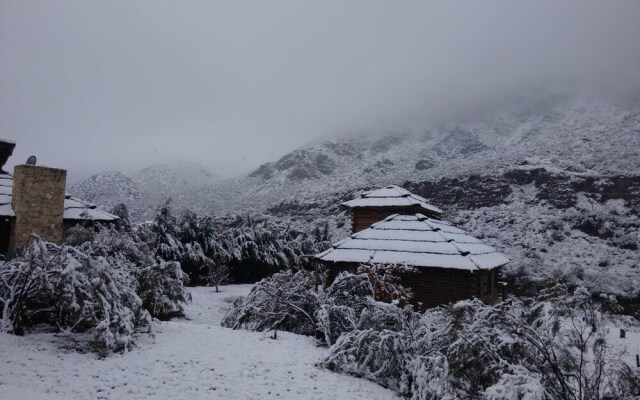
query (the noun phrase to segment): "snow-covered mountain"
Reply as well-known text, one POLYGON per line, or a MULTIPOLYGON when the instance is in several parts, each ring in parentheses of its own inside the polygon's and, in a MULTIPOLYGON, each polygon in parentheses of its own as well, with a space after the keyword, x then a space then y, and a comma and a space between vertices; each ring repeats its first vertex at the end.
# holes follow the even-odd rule
POLYGON ((197 163, 180 161, 169 164, 158 164, 147 167, 129 176, 123 174, 119 172, 105 172, 94 175, 72 186, 68 192, 81 198, 89 200, 107 209, 119 203, 125 203, 128 207, 133 218, 137 220, 144 220, 152 217, 156 209, 169 198, 178 205, 188 201, 189 194, 194 190, 215 183, 219 177, 197 163))
POLYGON ((445 217, 496 247, 513 260, 504 271, 513 278, 519 276, 523 288, 545 278, 562 276, 566 281, 586 286, 597 292, 617 293, 629 298, 640 297, 640 260, 638 256, 640 216, 640 95, 624 103, 572 97, 553 96, 540 100, 514 102, 496 112, 439 125, 426 131, 351 136, 302 147, 245 175, 212 183, 204 179, 191 179, 199 174, 190 172, 185 180, 171 168, 157 167, 141 171, 130 179, 121 175, 98 175, 72 188, 72 193, 100 204, 127 203, 135 220, 149 218, 165 197, 172 196, 175 208, 226 216, 251 213, 259 217, 283 219, 299 230, 328 221, 335 240, 349 233, 348 217, 338 204, 365 189, 391 184, 398 184, 430 200, 445 211, 445 217))
POLYGON ((142 193, 136 183, 129 177, 117 171, 107 171, 92 176, 72 186, 68 191, 74 195, 86 200, 109 207, 121 202, 129 204, 137 204, 142 198, 142 193))
POLYGON ((640 101, 623 105, 600 101, 555 96, 541 100, 516 102, 504 109, 462 122, 456 121, 424 132, 392 133, 380 136, 372 135, 352 136, 300 148, 245 175, 202 188, 192 200, 191 207, 210 212, 226 209, 243 209, 251 206, 259 208, 269 207, 279 200, 287 198, 313 198, 360 188, 428 180, 433 181, 473 175, 493 175, 502 173, 516 166, 536 167, 584 176, 601 176, 635 174, 640 170, 640 101))

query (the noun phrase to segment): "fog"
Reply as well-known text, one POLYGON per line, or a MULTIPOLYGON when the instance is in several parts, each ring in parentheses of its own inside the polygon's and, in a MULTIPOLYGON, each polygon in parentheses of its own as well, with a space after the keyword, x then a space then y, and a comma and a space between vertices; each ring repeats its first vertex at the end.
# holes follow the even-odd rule
POLYGON ((152 0, 95 2, 83 1, 5 1, 0 1, 0 136, 18 143, 8 166, 23 162, 31 154, 37 155, 39 163, 83 172, 111 169, 126 171, 169 160, 184 159, 195 161, 222 175, 246 171, 311 141, 356 132, 382 131, 403 128, 419 129, 446 118, 456 118, 482 106, 499 105, 511 96, 557 90, 616 93, 640 86, 640 1, 471 1, 467 2, 387 1, 168 1, 152 0))

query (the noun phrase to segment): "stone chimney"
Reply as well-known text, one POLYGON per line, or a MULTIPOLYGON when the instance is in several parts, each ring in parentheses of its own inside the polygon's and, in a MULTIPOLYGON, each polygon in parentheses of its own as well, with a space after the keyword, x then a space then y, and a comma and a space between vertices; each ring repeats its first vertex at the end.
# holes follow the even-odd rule
POLYGON ((15 223, 10 245, 11 249, 22 247, 28 243, 32 233, 37 234, 44 240, 60 244, 62 237, 64 204, 66 181, 66 170, 32 165, 18 165, 14 167, 12 199, 12 207, 16 216, 15 223))

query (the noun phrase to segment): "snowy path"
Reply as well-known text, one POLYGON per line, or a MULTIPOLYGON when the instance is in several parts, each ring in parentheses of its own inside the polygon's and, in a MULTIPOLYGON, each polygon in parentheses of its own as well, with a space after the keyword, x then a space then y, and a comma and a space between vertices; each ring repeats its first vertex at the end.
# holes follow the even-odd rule
POLYGON ((279 332, 277 340, 271 339, 269 334, 231 330, 220 327, 219 322, 230 302, 237 296, 248 292, 249 285, 223 287, 220 294, 209 288, 192 288, 193 302, 188 309, 189 320, 178 320, 163 323, 154 341, 143 337, 134 350, 124 355, 117 354, 101 360, 92 354, 84 354, 61 348, 62 341, 53 334, 36 334, 20 337, 0 334, 0 399, 245 399, 393 399, 395 394, 370 382, 318 369, 314 365, 326 350, 315 346, 311 338, 279 332))

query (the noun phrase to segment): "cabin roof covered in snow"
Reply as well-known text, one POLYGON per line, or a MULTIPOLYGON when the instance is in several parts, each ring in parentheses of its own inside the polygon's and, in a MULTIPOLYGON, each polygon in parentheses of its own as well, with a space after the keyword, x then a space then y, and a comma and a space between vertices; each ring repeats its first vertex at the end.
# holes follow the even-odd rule
POLYGON ((117 216, 99 209, 95 205, 73 197, 69 195, 65 195, 64 206, 64 220, 85 220, 108 221, 114 221, 120 218, 117 216))
MULTIPOLYGON (((73 197, 69 195, 65 195, 64 204, 64 209, 63 220, 84 220, 107 221, 115 221, 120 217, 99 209, 93 204, 73 197)), ((0 174, 0 217, 15 217, 11 202, 13 183, 13 177, 9 174, 0 174)))
POLYGON ((432 205, 424 198, 414 194, 396 185, 392 185, 380 189, 364 192, 359 197, 341 204, 349 208, 364 207, 397 207, 418 206, 433 213, 442 214, 442 210, 432 205))
POLYGON ((416 267, 431 267, 460 269, 472 271, 500 267, 510 261, 490 246, 484 244, 476 238, 444 221, 429 218, 422 214, 393 215, 350 237, 336 243, 326 251, 315 256, 324 262, 366 263, 371 264, 403 264, 416 267))

